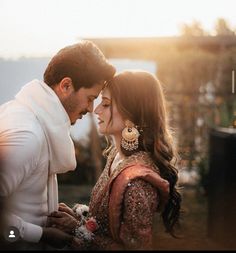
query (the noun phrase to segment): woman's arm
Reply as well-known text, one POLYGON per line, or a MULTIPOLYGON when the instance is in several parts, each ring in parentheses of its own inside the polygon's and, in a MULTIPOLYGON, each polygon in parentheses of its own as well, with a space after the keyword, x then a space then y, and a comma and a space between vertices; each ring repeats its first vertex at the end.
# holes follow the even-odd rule
POLYGON ((120 238, 124 245, 126 249, 152 249, 153 218, 158 204, 158 193, 156 189, 149 183, 141 179, 135 179, 129 183, 126 189, 124 196, 124 201, 123 203, 124 207, 122 215, 120 230, 120 238))
POLYGON ((135 179, 130 182, 126 188, 124 195, 123 201, 123 205, 121 217, 121 222, 119 236, 120 240, 119 242, 115 240, 111 237, 107 237, 99 235, 94 238, 93 244, 97 249, 106 250, 133 250, 137 249, 142 250, 152 250, 152 244, 153 222, 154 215, 157 209, 158 201, 158 194, 156 189, 149 183, 141 179, 135 179))

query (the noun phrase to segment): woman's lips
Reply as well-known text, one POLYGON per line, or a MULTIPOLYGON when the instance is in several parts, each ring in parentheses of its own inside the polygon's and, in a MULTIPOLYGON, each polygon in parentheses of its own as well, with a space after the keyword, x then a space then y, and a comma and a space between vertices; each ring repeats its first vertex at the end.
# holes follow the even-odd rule
POLYGON ((98 119, 98 124, 100 124, 104 123, 104 121, 100 119, 98 119))

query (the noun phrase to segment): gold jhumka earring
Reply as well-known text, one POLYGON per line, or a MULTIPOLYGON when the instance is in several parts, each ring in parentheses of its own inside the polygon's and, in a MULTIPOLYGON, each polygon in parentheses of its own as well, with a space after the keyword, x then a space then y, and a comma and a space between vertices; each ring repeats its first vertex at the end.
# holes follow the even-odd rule
POLYGON ((140 134, 136 127, 131 121, 127 120, 125 122, 126 127, 123 129, 122 133, 121 144, 122 148, 123 148, 128 151, 134 151, 138 149, 139 143, 138 139, 140 135, 140 134))

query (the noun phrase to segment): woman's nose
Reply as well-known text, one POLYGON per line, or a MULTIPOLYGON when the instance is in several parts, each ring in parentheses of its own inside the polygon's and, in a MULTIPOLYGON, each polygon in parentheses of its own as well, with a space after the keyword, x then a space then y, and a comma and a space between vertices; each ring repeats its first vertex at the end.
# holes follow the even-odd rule
POLYGON ((99 114, 100 110, 99 109, 99 105, 95 108, 94 112, 95 114, 99 114))

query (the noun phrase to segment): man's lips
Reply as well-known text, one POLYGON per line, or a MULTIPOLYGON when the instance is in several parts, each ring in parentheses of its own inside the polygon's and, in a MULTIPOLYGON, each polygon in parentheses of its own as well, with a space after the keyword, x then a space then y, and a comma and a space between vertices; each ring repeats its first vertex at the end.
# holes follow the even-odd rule
POLYGON ((81 118, 88 112, 83 112, 79 114, 79 119, 83 119, 81 118))

